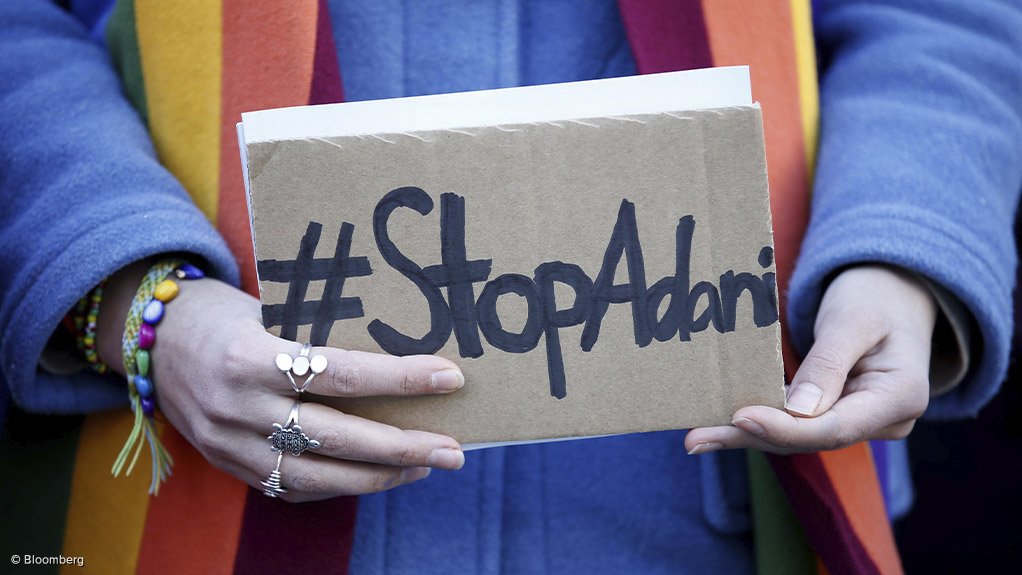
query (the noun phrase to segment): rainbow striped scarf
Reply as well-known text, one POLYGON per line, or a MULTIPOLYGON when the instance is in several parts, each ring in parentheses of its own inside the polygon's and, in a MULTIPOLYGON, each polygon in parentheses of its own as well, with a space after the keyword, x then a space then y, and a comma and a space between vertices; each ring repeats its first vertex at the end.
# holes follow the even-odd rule
MULTIPOLYGON (((109 469, 131 426, 128 410, 90 415, 44 456, 18 458, 19 481, 46 490, 51 500, 45 514, 31 501, 3 492, 5 515, 28 517, 23 522, 5 521, 5 530, 29 530, 51 540, 36 542, 40 552, 86 557, 89 568, 106 573, 221 573, 288 572, 294 557, 302 557, 302 572, 346 573, 354 531, 357 498, 347 497, 311 504, 281 505, 213 467, 171 427, 161 426, 161 438, 176 461, 173 478, 154 499, 147 496, 148 475, 139 472, 126 480, 112 480, 109 469), (63 530, 44 521, 66 517, 63 530), (281 542, 280 532, 302 534, 281 542)), ((130 98, 147 123, 161 159, 223 234, 241 265, 244 289, 254 293, 257 285, 235 131, 241 111, 343 100, 337 59, 325 0, 179 0, 171 6, 158 0, 119 0, 108 25, 108 43, 130 98)), ((806 224, 817 131, 818 102, 809 0, 742 1, 738 0, 619 0, 622 16, 640 73, 743 64, 751 66, 753 95, 763 106, 781 307, 806 224)), ((761 573, 898 573, 902 572, 867 443, 839 451, 780 458, 749 454, 758 562, 761 573)), ((799 363, 787 341, 783 352, 790 377, 799 363)))

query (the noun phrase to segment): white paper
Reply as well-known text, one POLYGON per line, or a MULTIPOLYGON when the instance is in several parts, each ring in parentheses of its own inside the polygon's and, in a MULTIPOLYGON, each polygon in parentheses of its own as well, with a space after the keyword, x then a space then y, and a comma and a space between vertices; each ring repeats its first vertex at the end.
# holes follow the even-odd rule
POLYGON ((734 66, 567 83, 390 99, 273 109, 242 114, 244 129, 240 134, 245 143, 293 139, 411 132, 564 120, 745 106, 752 104, 749 70, 747 66, 734 66))

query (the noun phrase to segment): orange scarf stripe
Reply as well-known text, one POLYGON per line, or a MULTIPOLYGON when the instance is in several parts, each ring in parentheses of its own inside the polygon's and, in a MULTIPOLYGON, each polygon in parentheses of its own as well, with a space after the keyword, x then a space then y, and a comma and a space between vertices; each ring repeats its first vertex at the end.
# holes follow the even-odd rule
MULTIPOLYGON (((804 152, 801 108, 797 73, 791 64, 795 59, 794 37, 791 33, 791 16, 787 5, 779 2, 749 2, 741 0, 703 1, 704 15, 714 66, 750 65, 753 99, 762 105, 775 246, 778 288, 782 318, 786 310, 787 283, 793 270, 807 222, 809 189, 804 152)), ((797 366, 797 359, 784 334, 784 358, 786 365, 797 366)))
POLYGON ((903 570, 887 514, 882 493, 873 465, 872 453, 868 442, 863 442, 841 450, 820 453, 820 457, 849 522, 869 555, 874 561, 881 574, 901 574, 903 570))
POLYGON ((247 206, 235 125, 241 121, 241 112, 271 108, 308 105, 311 90, 319 3, 315 0, 280 2, 252 2, 245 0, 224 0, 224 18, 222 104, 220 119, 220 183, 218 228, 238 261, 242 276, 242 288, 258 297, 252 237, 248 215, 240 206, 247 206))

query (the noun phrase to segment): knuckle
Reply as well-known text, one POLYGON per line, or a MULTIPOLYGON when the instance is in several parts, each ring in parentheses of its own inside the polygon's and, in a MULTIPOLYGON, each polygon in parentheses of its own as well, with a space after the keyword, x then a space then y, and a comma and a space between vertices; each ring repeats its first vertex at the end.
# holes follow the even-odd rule
POLYGON ((403 366, 401 373, 401 381, 400 388, 403 395, 413 395, 421 393, 420 388, 421 387, 413 371, 407 366, 403 366))
POLYGON ((424 462, 425 458, 420 456, 420 451, 413 446, 405 444, 401 444, 393 447, 390 454, 389 459, 395 466, 402 467, 410 467, 424 462))
POLYGON ((349 360, 344 362, 339 362, 330 369, 330 378, 333 389, 342 396, 353 396, 362 394, 367 387, 368 381, 368 377, 366 369, 364 365, 349 360))
POLYGON ((231 454, 230 450, 222 439, 223 434, 219 433, 218 428, 213 422, 207 420, 196 424, 193 428, 194 437, 192 442, 196 449, 209 461, 216 466, 222 469, 227 460, 231 454))
POLYGON ((294 491, 306 493, 319 493, 324 492, 325 488, 324 482, 319 478, 312 474, 306 473, 298 473, 292 477, 290 482, 294 491))
POLYGON ((227 394, 219 393, 207 393, 201 395, 198 399, 200 406, 200 411, 207 421, 215 426, 228 425, 236 422, 238 418, 235 408, 235 403, 227 394))
POLYGON ((314 438, 320 441, 328 453, 334 453, 346 457, 357 455, 357 446, 351 434, 335 426, 326 426, 316 431, 314 438))
POLYGON ((250 375, 251 368, 250 363, 251 363, 249 347, 242 338, 232 338, 227 343, 222 353, 221 362, 226 382, 232 386, 241 386, 245 384, 250 375))
POLYGON ((393 472, 381 472, 373 474, 373 475, 369 483, 367 493, 378 493, 387 490, 395 484, 397 471, 393 472))
POLYGON ((787 434, 783 434, 776 437, 772 437, 769 442, 776 446, 785 450, 798 450, 803 447, 799 443, 793 436, 787 434))
POLYGON ((826 448, 828 450, 838 450, 855 444, 863 439, 857 431, 850 426, 840 426, 831 437, 826 448))
POLYGON ((804 363, 814 375, 821 376, 828 378, 839 378, 843 379, 847 372, 844 359, 841 354, 831 347, 814 348, 806 358, 804 363))
POLYGON ((219 441, 215 440, 207 440, 203 442, 205 457, 216 465, 221 469, 226 470, 227 459, 231 454, 226 445, 219 441))
POLYGON ((824 427, 820 430, 820 434, 812 439, 810 443, 813 450, 820 451, 828 451, 841 449, 852 443, 853 427, 850 421, 835 414, 824 427))
POLYGON ((795 438, 796 435, 785 429, 776 429, 770 428, 762 438, 774 447, 783 450, 791 450, 798 448, 798 442, 795 438))
POLYGON ((822 450, 827 451, 839 450, 851 445, 852 441, 848 437, 847 432, 840 432, 838 435, 827 438, 822 447, 822 450))

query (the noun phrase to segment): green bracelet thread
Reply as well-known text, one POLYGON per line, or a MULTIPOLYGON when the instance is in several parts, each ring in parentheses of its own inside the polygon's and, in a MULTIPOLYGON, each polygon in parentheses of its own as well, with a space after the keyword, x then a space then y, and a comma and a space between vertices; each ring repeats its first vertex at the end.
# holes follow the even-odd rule
POLYGON ((154 420, 144 414, 141 404, 141 399, 135 384, 137 373, 135 355, 138 349, 139 333, 142 323, 142 313, 146 305, 152 298, 157 285, 185 262, 177 259, 165 259, 159 261, 148 270, 141 283, 132 302, 126 321, 122 344, 122 354, 128 382, 129 398, 134 415, 134 422, 131 433, 112 467, 112 474, 117 478, 127 463, 126 476, 131 474, 145 443, 149 444, 152 462, 152 479, 149 490, 149 494, 158 495, 160 484, 170 476, 173 460, 159 439, 154 420))

